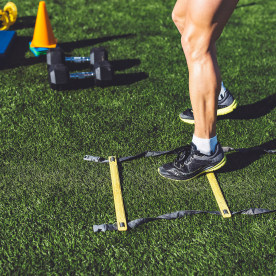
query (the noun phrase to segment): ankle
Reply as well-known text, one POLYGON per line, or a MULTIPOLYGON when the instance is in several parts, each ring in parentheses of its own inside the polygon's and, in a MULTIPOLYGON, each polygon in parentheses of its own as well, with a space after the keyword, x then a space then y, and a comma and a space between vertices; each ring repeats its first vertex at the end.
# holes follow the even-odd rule
POLYGON ((217 140, 217 136, 215 135, 214 137, 205 139, 206 138, 200 138, 194 135, 193 136, 192 142, 196 147, 199 152, 206 155, 210 155, 214 152, 218 141, 217 140))

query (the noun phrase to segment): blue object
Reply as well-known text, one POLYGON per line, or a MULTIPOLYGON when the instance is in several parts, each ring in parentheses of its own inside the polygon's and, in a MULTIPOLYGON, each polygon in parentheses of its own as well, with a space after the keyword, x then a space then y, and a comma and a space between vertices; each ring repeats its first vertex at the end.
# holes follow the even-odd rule
POLYGON ((47 52, 49 48, 35 47, 31 47, 30 44, 31 46, 31 42, 29 42, 29 47, 31 52, 37 57, 41 55, 45 55, 47 52))
POLYGON ((2 59, 6 57, 9 50, 16 36, 16 32, 14 31, 0 31, 0 59, 2 59))

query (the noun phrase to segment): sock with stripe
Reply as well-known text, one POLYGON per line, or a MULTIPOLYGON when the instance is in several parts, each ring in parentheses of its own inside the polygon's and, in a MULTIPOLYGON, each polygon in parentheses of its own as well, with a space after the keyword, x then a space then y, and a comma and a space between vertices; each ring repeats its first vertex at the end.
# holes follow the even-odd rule
POLYGON ((195 145, 197 148, 197 150, 203 154, 207 155, 211 155, 215 150, 215 148, 217 144, 217 136, 215 136, 209 139, 200 138, 194 135, 192 141, 195 145))

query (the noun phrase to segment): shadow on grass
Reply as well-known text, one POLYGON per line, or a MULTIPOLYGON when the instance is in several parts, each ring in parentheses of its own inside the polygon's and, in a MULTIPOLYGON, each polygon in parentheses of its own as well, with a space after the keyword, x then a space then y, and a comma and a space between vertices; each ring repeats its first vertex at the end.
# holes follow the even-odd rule
POLYGON ((239 151, 233 153, 227 154, 227 161, 226 165, 216 172, 220 173, 223 173, 235 171, 242 169, 248 166, 259 159, 265 154, 268 154, 264 151, 271 150, 276 150, 276 139, 272 140, 259 146, 251 147, 252 148, 239 149, 239 151))
POLYGON ((28 28, 33 28, 35 27, 36 17, 37 16, 23 16, 18 18, 13 26, 11 26, 10 30, 18 30, 28 28))
POLYGON ((236 110, 235 110, 231 113, 223 116, 219 116, 217 120, 222 120, 229 119, 240 120, 247 119, 245 120, 252 119, 256 119, 265 115, 272 111, 275 108, 276 104, 276 94, 274 94, 262 100, 252 104, 242 106, 238 106, 236 110))
POLYGON ((236 7, 236 9, 244 7, 255 6, 253 5, 257 5, 259 4, 255 2, 251 2, 253 3, 239 5, 236 7))
POLYGON ((67 42, 59 43, 59 46, 66 52, 70 52, 74 50, 75 49, 91 46, 113 40, 117 39, 132 38, 136 35, 132 34, 126 34, 124 35, 119 35, 109 36, 98 38, 89 39, 71 42, 67 42))

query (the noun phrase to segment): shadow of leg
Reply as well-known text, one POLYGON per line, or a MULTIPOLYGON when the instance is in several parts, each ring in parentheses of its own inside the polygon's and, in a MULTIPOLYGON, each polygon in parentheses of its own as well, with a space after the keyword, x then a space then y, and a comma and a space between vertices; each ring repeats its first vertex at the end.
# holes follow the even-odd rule
POLYGON ((233 112, 229 114, 222 116, 218 116, 218 120, 232 119, 236 120, 251 119, 256 119, 261 117, 267 114, 275 108, 276 104, 276 94, 273 94, 262 100, 258 102, 251 104, 242 106, 238 106, 236 110, 233 112))
POLYGON ((239 170, 244 168, 248 166, 252 163, 259 159, 260 159, 263 154, 266 154, 266 151, 275 150, 276 148, 276 139, 272 140, 259 146, 243 149, 237 149, 237 152, 232 153, 227 155, 227 161, 226 165, 216 172, 221 173, 230 172, 239 170))

